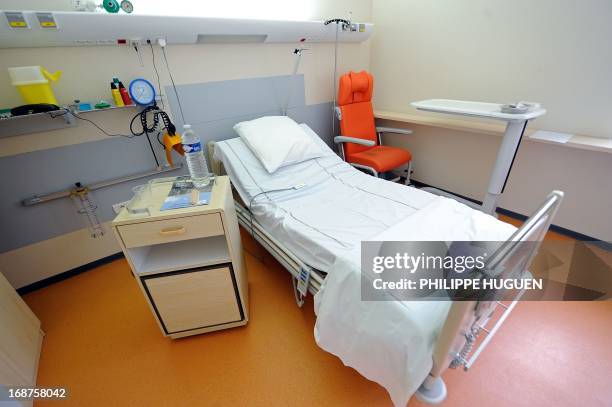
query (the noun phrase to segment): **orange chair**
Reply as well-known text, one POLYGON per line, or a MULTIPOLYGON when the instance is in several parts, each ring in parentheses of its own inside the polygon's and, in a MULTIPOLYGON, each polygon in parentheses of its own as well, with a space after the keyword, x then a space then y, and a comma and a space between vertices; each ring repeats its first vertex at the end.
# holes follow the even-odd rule
POLYGON ((409 185, 412 155, 410 151, 400 148, 381 145, 381 133, 412 134, 410 130, 385 127, 375 127, 375 122, 371 100, 373 91, 373 77, 370 73, 363 71, 356 73, 352 71, 340 77, 336 113, 340 121, 340 136, 334 137, 334 142, 341 145, 342 158, 354 167, 366 170, 377 177, 382 174, 393 169, 404 167, 405 184, 409 185))

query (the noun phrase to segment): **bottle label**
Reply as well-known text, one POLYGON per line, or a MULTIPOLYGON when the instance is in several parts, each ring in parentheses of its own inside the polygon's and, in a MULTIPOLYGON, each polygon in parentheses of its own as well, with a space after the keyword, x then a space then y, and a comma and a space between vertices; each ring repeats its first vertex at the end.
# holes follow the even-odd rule
POLYGON ((201 143, 199 142, 191 144, 182 144, 184 152, 186 153, 190 153, 202 151, 201 143))

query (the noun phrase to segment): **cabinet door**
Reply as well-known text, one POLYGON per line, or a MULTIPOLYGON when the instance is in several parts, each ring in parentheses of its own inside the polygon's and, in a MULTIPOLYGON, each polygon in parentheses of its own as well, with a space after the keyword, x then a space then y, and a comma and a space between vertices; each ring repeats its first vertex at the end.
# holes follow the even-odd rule
POLYGON ((243 319, 243 314, 238 300, 235 281, 231 266, 215 266, 215 267, 177 272, 160 275, 143 277, 143 284, 167 334, 239 321, 243 319))
POLYGON ((36 370, 38 363, 42 333, 40 329, 40 322, 25 303, 19 296, 0 272, 0 383, 7 385, 34 386, 36 379, 36 370))

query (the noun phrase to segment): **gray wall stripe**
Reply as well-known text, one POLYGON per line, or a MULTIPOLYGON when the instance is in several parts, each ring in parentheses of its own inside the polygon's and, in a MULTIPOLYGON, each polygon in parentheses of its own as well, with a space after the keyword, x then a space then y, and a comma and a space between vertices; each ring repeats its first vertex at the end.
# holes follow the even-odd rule
MULTIPOLYGON (((61 199, 29 207, 21 207, 21 200, 36 194, 42 194, 65 189, 77 182, 86 184, 153 169, 155 165, 145 137, 132 139, 112 138, 0 158, 0 184, 3 188, 0 200, 0 253, 80 229, 85 225, 70 199, 61 199)), ((181 102, 188 107, 186 117, 194 117, 194 128, 204 142, 229 138, 236 136, 232 128, 237 122, 262 116, 280 114, 280 107, 277 102, 287 85, 301 86, 301 90, 293 89, 292 103, 288 115, 297 121, 307 123, 330 145, 331 139, 331 102, 308 106, 304 104, 303 77, 299 76, 297 80, 286 77, 260 78, 180 86, 181 102), (189 96, 183 99, 183 90, 188 95, 193 95, 195 101, 189 96), (197 96, 210 93, 216 97, 205 97, 197 96)), ((98 190, 92 194, 99 207, 99 217, 102 222, 113 219, 112 204, 130 199, 132 187, 145 183, 146 178, 98 190)), ((159 159, 163 157, 163 151, 154 140, 159 159)), ((172 102, 173 118, 177 116, 175 98, 172 102)))
MULTIPOLYGON (((267 112, 276 111, 280 112, 290 96, 289 108, 305 106, 304 75, 286 75, 280 76, 200 83, 185 85, 177 85, 176 90, 179 96, 186 122, 193 125, 229 119, 249 115, 257 117, 263 115, 267 112)), ((182 126, 184 124, 178 109, 176 95, 172 86, 165 86, 165 93, 171 105, 175 124, 182 126)))

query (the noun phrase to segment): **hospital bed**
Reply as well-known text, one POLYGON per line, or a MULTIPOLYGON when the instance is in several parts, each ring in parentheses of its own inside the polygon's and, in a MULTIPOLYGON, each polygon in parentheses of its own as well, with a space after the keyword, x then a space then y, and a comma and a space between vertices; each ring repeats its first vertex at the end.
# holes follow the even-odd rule
MULTIPOLYGON (((272 175, 268 173, 240 138, 208 143, 211 168, 215 173, 229 175, 235 190, 236 209, 239 222, 292 276, 294 295, 299 306, 303 305, 305 292, 299 290, 299 278, 307 276, 307 290, 313 295, 319 293, 336 259, 354 256, 356 246, 362 241, 377 235, 406 218, 417 217, 432 207, 435 199, 443 199, 427 192, 386 181, 365 175, 341 160, 308 126, 302 124, 303 129, 320 147, 324 153, 321 157, 280 169, 272 175)), ((521 292, 510 305, 503 304, 498 297, 484 301, 469 301, 453 302, 439 331, 431 355, 430 368, 417 392, 419 399, 433 404, 441 402, 446 396, 446 388, 440 376, 447 367, 468 369, 487 345, 515 305, 521 292), (493 327, 487 325, 497 306, 502 306, 505 310, 493 327), (488 333, 477 349, 473 349, 480 332, 488 333)), ((536 253, 540 242, 548 229, 563 197, 562 192, 553 192, 539 209, 518 230, 478 211, 464 207, 466 211, 496 227, 481 231, 478 240, 505 241, 489 259, 486 270, 493 276, 523 276, 536 253)), ((393 401, 398 405, 405 401, 399 397, 393 401)))

